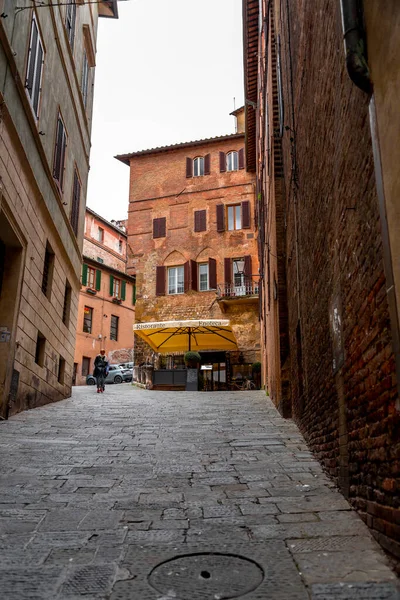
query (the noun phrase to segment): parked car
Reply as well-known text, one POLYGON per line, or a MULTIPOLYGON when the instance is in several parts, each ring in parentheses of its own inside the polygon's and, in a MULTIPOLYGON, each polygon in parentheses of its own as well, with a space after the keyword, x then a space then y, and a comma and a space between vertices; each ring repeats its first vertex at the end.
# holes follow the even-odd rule
POLYGON ((127 362, 125 363, 121 363, 119 366, 124 369, 133 369, 133 364, 135 363, 131 362, 127 362))
MULTIPOLYGON (((129 375, 125 375, 123 369, 118 365, 109 365, 109 372, 105 380, 105 384, 112 383, 121 383, 129 380, 129 375)), ((96 381, 95 377, 91 374, 89 374, 86 379, 87 385, 95 385, 96 381)))

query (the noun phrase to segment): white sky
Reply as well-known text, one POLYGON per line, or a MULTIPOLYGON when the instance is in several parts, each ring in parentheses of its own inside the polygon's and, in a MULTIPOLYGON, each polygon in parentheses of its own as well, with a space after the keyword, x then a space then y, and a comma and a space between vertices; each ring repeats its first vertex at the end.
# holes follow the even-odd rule
POLYGON ((87 205, 108 220, 124 218, 127 214, 128 202, 129 168, 112 157, 115 155, 165 145, 227 134, 234 132, 234 118, 228 114, 233 111, 233 98, 236 97, 236 109, 243 104, 242 0, 130 0, 118 3, 119 20, 99 19, 97 49, 91 159, 87 205))

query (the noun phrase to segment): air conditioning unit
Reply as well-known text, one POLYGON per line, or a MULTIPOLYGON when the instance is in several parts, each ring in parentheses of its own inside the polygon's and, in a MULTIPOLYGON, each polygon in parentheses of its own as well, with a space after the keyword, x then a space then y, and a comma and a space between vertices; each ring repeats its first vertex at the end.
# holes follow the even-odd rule
POLYGON ((88 293, 92 295, 96 295, 97 293, 97 291, 91 288, 87 288, 86 291, 88 293))

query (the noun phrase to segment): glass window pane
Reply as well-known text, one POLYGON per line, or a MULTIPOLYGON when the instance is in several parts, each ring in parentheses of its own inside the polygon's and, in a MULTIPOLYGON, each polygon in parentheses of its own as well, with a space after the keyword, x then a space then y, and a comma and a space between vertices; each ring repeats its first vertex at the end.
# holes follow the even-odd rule
POLYGON ((168 294, 172 294, 176 292, 175 287, 176 268, 171 268, 169 269, 168 270, 168 294))
POLYGON ((240 229, 242 228, 241 221, 241 206, 239 205, 238 204, 235 208, 235 229, 240 229))
POLYGON ((233 206, 229 206, 228 209, 228 230, 233 230, 234 228, 234 208, 233 206))
POLYGON ((238 170, 238 154, 237 152, 233 152, 232 155, 232 170, 238 170))
POLYGON ((209 286, 208 281, 208 265, 209 264, 205 263, 199 265, 199 283, 200 291, 204 291, 208 290, 209 286))
POLYGON ((175 270, 177 270, 177 293, 183 293, 184 291, 184 269, 183 267, 179 267, 175 270))
POLYGON ((232 169, 232 153, 229 153, 227 156, 227 171, 231 171, 232 169))

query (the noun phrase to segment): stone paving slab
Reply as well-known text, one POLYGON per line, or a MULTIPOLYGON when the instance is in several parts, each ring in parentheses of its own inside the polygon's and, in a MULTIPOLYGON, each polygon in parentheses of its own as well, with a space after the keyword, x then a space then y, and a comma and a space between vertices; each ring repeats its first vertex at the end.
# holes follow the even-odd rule
MULTIPOLYGON (((0 600, 172 600, 214 600, 228 596, 233 580, 227 567, 213 572, 212 559, 206 560, 211 572, 197 573, 193 553, 203 556, 230 554, 254 562, 254 586, 242 596, 248 600, 379 600, 399 600, 397 581, 382 551, 364 525, 314 459, 293 421, 283 419, 262 392, 209 393, 157 392, 136 389, 128 385, 108 386, 100 399, 90 387, 74 388, 72 399, 26 412, 0 423, 0 445, 3 459, 0 470, 0 600), (161 562, 188 555, 182 564, 194 564, 186 573, 182 588, 166 568, 154 578, 149 575, 161 562), (153 588, 165 580, 175 584, 164 592, 153 588), (220 584, 226 593, 215 592, 220 584)), ((215 559, 221 565, 229 564, 229 557, 215 559)))

